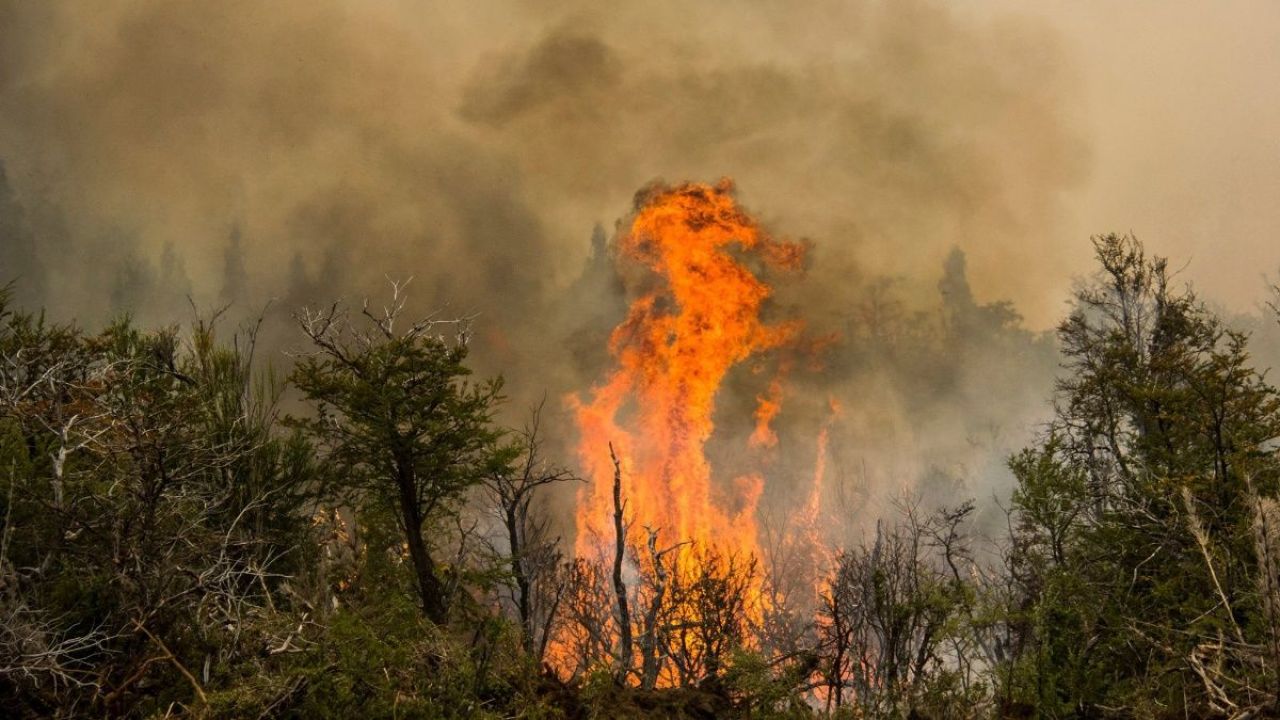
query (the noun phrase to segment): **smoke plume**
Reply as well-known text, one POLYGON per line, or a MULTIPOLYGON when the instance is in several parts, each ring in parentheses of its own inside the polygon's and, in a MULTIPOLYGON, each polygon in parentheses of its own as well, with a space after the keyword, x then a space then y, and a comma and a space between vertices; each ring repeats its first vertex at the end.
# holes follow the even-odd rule
MULTIPOLYGON (((0 276, 17 278, 20 300, 92 324, 125 311, 151 323, 180 320, 189 295, 199 308, 231 303, 239 315, 380 292, 387 276, 412 277, 416 306, 476 317, 478 371, 507 374, 515 412, 544 392, 558 398, 596 383, 605 367, 607 332, 624 316, 626 300, 610 244, 632 210, 634 193, 654 181, 735 179, 740 202, 773 233, 810 244, 805 276, 781 285, 767 312, 804 319, 814 338, 831 338, 811 361, 799 359, 776 431, 793 445, 797 467, 813 467, 813 436, 833 397, 846 409, 832 431, 833 494, 916 487, 991 489, 1005 451, 1031 432, 1045 405, 1054 361, 1052 347, 995 298, 1011 298, 1043 328, 1057 315, 1069 273, 1087 254, 1065 200, 1088 179, 1092 164, 1074 59, 1048 22, 996 12, 970 13, 932 1, 697 4, 667 1, 604 8, 592 2, 359 3, 340 0, 27 2, 0 0, 0 276)), ((760 376, 745 369, 721 399, 730 439, 748 432, 760 376)), ((293 341, 281 328, 272 344, 293 341)))

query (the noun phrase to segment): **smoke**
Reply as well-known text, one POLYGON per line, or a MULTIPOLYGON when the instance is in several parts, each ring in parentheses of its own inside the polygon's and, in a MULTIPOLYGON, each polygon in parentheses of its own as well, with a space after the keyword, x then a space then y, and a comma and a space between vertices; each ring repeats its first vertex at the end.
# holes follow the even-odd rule
MULTIPOLYGON (((502 316, 555 299, 582 266, 591 225, 623 215, 635 190, 653 179, 736 177, 747 202, 772 224, 820 243, 823 272, 911 272, 938 264, 951 244, 967 245, 987 274, 1029 258, 1025 235, 1053 228, 1057 193, 1081 177, 1079 142, 1062 123, 1069 88, 1050 35, 1029 25, 980 26, 929 3, 826 3, 804 9, 768 3, 742 8, 689 8, 675 2, 621 10, 486 4, 451 11, 396 2, 159 3, 119 0, 95 4, 7 2, 0 6, 4 69, 0 73, 0 149, 20 201, 60 214, 77 252, 41 253, 48 272, 64 280, 49 301, 75 311, 101 306, 102 266, 85 268, 81 247, 128 244, 155 265, 166 244, 177 249, 199 298, 217 298, 226 248, 238 227, 254 294, 282 296, 296 257, 324 288, 362 289, 388 271, 411 272, 433 297, 502 316)), ((993 291, 1004 296, 1048 278, 1055 242, 1036 248, 1037 263, 993 291)), ((103 253, 122 264, 129 251, 103 253)))
MULTIPOLYGON (((813 334, 841 337, 813 368, 799 373, 779 427, 804 456, 831 394, 849 413, 832 432, 838 468, 862 486, 919 485, 926 478, 999 474, 999 454, 1029 431, 1047 396, 1053 351, 990 300, 1009 297, 1042 328, 1057 315, 1067 275, 1087 254, 1065 202, 1088 178, 1093 161, 1082 123, 1076 62, 1049 24, 1029 18, 966 12, 932 1, 694 4, 666 0, 604 9, 597 4, 306 0, 200 2, 0 0, 0 277, 18 277, 23 301, 92 323, 126 310, 146 321, 175 321, 188 295, 202 308, 229 301, 240 314, 379 292, 387 276, 410 277, 417 307, 479 317, 475 361, 481 373, 506 373, 516 402, 583 389, 601 376, 606 333, 622 316, 623 296, 607 243, 637 189, 655 181, 736 179, 741 201, 775 233, 811 243, 807 276, 780 286, 771 313, 805 318, 813 334)), ((736 380, 725 407, 749 407, 757 390, 749 374, 736 380)))

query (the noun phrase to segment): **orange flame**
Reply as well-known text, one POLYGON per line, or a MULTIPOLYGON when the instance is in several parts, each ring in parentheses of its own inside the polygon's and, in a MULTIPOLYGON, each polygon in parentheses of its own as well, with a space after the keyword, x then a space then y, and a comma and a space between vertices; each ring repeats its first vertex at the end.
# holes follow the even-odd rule
MULTIPOLYGON (((613 331, 609 345, 617 366, 587 401, 571 398, 581 438, 579 452, 589 483, 580 494, 577 515, 577 552, 580 557, 595 557, 613 541, 611 524, 613 467, 608 452, 609 441, 618 449, 633 536, 642 525, 659 529, 665 544, 692 541, 696 546, 758 557, 756 506, 764 482, 758 475, 740 478, 718 490, 703 448, 714 430, 712 415, 717 392, 729 369, 751 356, 791 341, 799 331, 799 323, 769 325, 760 320, 761 307, 773 291, 743 263, 750 259, 767 267, 798 268, 804 254, 801 245, 773 240, 734 202, 730 180, 713 185, 692 184, 652 190, 642 202, 627 233, 619 239, 619 259, 649 268, 662 282, 632 303, 626 320, 613 331)), ((780 386, 761 397, 756 415, 762 442, 769 444, 768 422, 778 412, 780 386)))
POLYGON ((820 569, 830 566, 833 559, 830 547, 821 536, 823 494, 826 476, 829 435, 831 427, 842 415, 842 407, 834 397, 828 399, 829 413, 817 436, 816 454, 813 478, 809 496, 799 521, 799 527, 803 529, 809 547, 814 557, 814 581, 815 597, 821 593, 824 582, 820 569))

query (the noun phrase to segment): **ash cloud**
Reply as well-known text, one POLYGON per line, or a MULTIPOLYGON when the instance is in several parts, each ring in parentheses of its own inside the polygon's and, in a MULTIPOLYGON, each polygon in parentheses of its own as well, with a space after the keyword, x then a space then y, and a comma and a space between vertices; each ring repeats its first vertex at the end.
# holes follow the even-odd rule
MULTIPOLYGON (((22 301, 93 324, 124 310, 152 323, 184 318, 187 295, 204 308, 227 302, 248 316, 270 301, 280 316, 302 304, 379 293, 388 276, 413 276, 416 307, 477 316, 477 370, 506 373, 517 413, 532 398, 583 390, 604 372, 603 342, 626 300, 607 246, 637 189, 651 182, 735 178, 742 202, 773 231, 811 243, 807 275, 781 285, 771 311, 843 337, 820 371, 798 374, 779 429, 798 449, 778 493, 799 492, 827 395, 839 395, 849 414, 833 431, 834 456, 854 487, 921 484, 931 477, 973 476, 979 494, 996 482, 1001 451, 1029 433, 1047 397, 1052 351, 990 300, 1009 296, 1042 327, 1058 314, 1065 267, 1078 268, 1088 248, 1068 218, 1066 198, 1088 178, 1093 161, 1079 114, 1080 80, 1057 32, 1037 19, 966 12, 932 1, 699 4, 663 1, 602 9, 596 4, 479 2, 447 7, 403 0, 369 3, 322 0, 197 2, 0 0, 0 276, 19 278, 22 301)), ((745 367, 725 407, 749 407, 758 389, 745 367)), ((279 318, 271 341, 279 347, 295 340, 279 318)))
POLYGON ((1029 23, 986 26, 931 3, 817 3, 801 11, 768 2, 733 9, 666 3, 601 11, 586 3, 551 6, 487 3, 447 11, 410 2, 165 3, 111 0, 87 8, 70 2, 0 4, 4 68, 0 73, 0 149, 19 203, 42 206, 45 224, 60 222, 73 248, 33 254, 62 285, 47 300, 65 312, 83 315, 103 306, 100 285, 113 268, 83 263, 95 244, 118 265, 137 253, 156 274, 166 245, 175 248, 199 300, 217 300, 234 228, 240 232, 247 306, 267 296, 282 297, 298 263, 326 290, 364 291, 388 272, 415 274, 426 304, 444 301, 526 325, 570 286, 588 256, 590 227, 625 214, 634 190, 653 180, 736 178, 747 202, 771 225, 814 240, 819 249, 813 287, 840 286, 846 272, 907 274, 939 263, 952 244, 966 245, 985 279, 1016 263, 1023 269, 989 291, 1015 297, 1050 274, 1058 242, 1038 243, 1031 263, 1024 234, 1050 232, 1061 208, 1056 195, 1082 177, 1081 143, 1064 121, 1071 86, 1050 33, 1029 23))

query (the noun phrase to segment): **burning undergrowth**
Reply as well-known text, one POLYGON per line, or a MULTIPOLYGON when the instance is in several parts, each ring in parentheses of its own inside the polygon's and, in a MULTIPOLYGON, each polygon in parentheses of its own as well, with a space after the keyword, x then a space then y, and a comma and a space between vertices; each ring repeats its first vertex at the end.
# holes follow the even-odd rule
MULTIPOLYGON (((619 275, 626 279, 632 300, 626 316, 608 339, 613 369, 588 393, 569 397, 579 435, 578 455, 588 481, 577 497, 575 552, 581 563, 611 564, 621 616, 579 626, 600 625, 623 666, 636 661, 641 685, 675 684, 713 669, 731 645, 756 642, 752 636, 789 591, 780 581, 761 542, 759 503, 779 440, 771 425, 783 408, 787 380, 798 358, 818 356, 833 340, 807 338, 802 318, 766 320, 773 276, 796 276, 804 269, 805 244, 773 238, 735 200, 730 179, 714 184, 654 185, 638 193, 635 213, 614 246, 619 275), (727 476, 708 457, 707 447, 717 430, 717 407, 729 375, 744 366, 760 387, 748 417, 729 418, 730 433, 751 469, 727 476), (696 630, 676 643, 684 652, 658 657, 656 636, 673 628, 696 630), (750 433, 739 431, 750 420, 750 433)), ((794 510, 793 531, 772 550, 789 555, 792 567, 803 556, 800 584, 817 589, 816 558, 828 555, 818 529, 829 420, 816 429, 818 451, 807 499, 794 510)), ((562 638, 552 656, 563 666, 567 658, 583 656, 580 639, 562 638)), ((606 578, 594 577, 587 584, 599 586, 606 578)), ((829 418, 839 413, 833 400, 829 418)))

